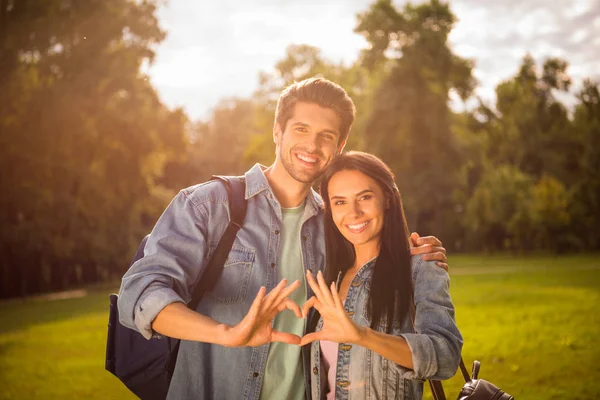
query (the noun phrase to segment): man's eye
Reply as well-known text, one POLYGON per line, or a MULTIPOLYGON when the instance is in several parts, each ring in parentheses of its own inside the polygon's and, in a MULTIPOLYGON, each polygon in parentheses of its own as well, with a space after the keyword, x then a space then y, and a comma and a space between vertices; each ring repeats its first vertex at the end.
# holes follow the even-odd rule
POLYGON ((372 196, 370 195, 365 195, 361 197, 361 200, 368 200, 372 198, 372 196))
POLYGON ((338 206, 336 205, 343 205, 345 202, 341 200, 337 200, 339 201, 335 201, 334 204, 334 205, 338 206))
POLYGON ((296 131, 302 132, 306 132, 308 130, 304 127, 298 127, 297 126, 296 131))

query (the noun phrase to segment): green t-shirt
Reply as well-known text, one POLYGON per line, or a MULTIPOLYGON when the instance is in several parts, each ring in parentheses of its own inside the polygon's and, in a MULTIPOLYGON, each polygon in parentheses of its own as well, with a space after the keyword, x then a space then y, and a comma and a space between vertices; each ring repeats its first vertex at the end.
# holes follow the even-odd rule
MULTIPOLYGON (((264 400, 277 399, 294 399, 303 400, 305 396, 304 377, 303 373, 300 346, 275 342, 270 345, 260 399, 264 400)), ((277 282, 285 278, 291 283, 299 279, 302 285, 288 297, 301 307, 306 301, 306 286, 302 259, 301 242, 301 225, 304 212, 304 205, 296 208, 288 209, 282 209, 283 225, 281 238, 282 242, 280 260, 277 270, 277 282)), ((304 333, 305 320, 297 318, 293 312, 286 309, 277 315, 274 321, 274 329, 283 332, 293 333, 301 337, 304 333)))

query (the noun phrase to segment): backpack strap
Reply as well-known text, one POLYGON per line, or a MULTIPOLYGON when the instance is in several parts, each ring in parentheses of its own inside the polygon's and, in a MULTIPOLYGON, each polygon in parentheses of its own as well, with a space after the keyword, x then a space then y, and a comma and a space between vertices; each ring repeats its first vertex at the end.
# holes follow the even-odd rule
POLYGON ((227 190, 230 217, 230 221, 215 250, 208 263, 199 283, 197 284, 193 294, 192 300, 187 306, 195 311, 205 292, 212 290, 222 272, 224 264, 228 256, 238 231, 242 226, 245 218, 247 207, 247 201, 245 198, 245 181, 243 177, 234 177, 212 176, 210 180, 219 180, 224 183, 227 190))

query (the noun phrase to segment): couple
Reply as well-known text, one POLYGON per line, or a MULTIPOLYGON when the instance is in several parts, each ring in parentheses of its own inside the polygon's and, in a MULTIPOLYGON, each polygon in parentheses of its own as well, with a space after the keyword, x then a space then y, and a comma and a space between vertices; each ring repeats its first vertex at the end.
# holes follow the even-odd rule
POLYGON ((341 154, 356 112, 352 100, 338 84, 317 77, 291 85, 282 92, 277 105, 273 135, 276 146, 276 161, 266 169, 257 164, 245 174, 248 208, 246 218, 213 291, 205 295, 195 312, 185 306, 229 220, 226 189, 218 182, 209 182, 184 189, 175 197, 156 224, 145 246, 144 257, 135 263, 123 277, 118 304, 121 323, 142 333, 148 339, 159 334, 182 339, 168 397, 172 399, 252 399, 355 398, 421 398, 424 378, 449 378, 458 368, 462 339, 454 321, 454 311, 448 292, 445 250, 436 238, 408 237, 400 196, 388 167, 375 157, 364 153, 341 154), (322 175, 321 198, 310 187, 322 175), (413 328, 410 309, 416 305, 413 328))

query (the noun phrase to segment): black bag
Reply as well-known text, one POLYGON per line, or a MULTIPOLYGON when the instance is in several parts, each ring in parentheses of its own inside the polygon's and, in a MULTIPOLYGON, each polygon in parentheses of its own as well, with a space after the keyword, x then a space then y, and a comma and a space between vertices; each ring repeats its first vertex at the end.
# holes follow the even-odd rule
MULTIPOLYGON (((147 340, 138 332, 120 324, 117 306, 118 295, 111 293, 106 353, 106 363, 105 368, 116 376, 135 394, 143 400, 162 400, 166 398, 176 361, 180 340, 164 336, 159 339, 155 338, 147 340)), ((245 183, 243 178, 231 178, 214 176, 210 179, 218 179, 225 183, 229 198, 230 222, 219 242, 217 247, 208 264, 200 282, 196 287, 191 302, 187 305, 192 311, 196 309, 204 293, 212 289, 222 271, 223 266, 235 239, 237 232, 242 226, 246 213, 247 203, 245 199, 245 183)), ((145 246, 148 235, 142 241, 134 258, 132 264, 143 256, 145 246)))
MULTIPOLYGON (((480 366, 480 361, 474 360, 472 376, 470 377, 461 356, 460 368, 466 383, 461 390, 458 396, 457 400, 514 400, 514 397, 506 393, 490 382, 482 379, 478 379, 478 377, 480 366)), ((435 381, 429 380, 431 390, 435 400, 446 400, 444 390, 440 381, 435 381)))

